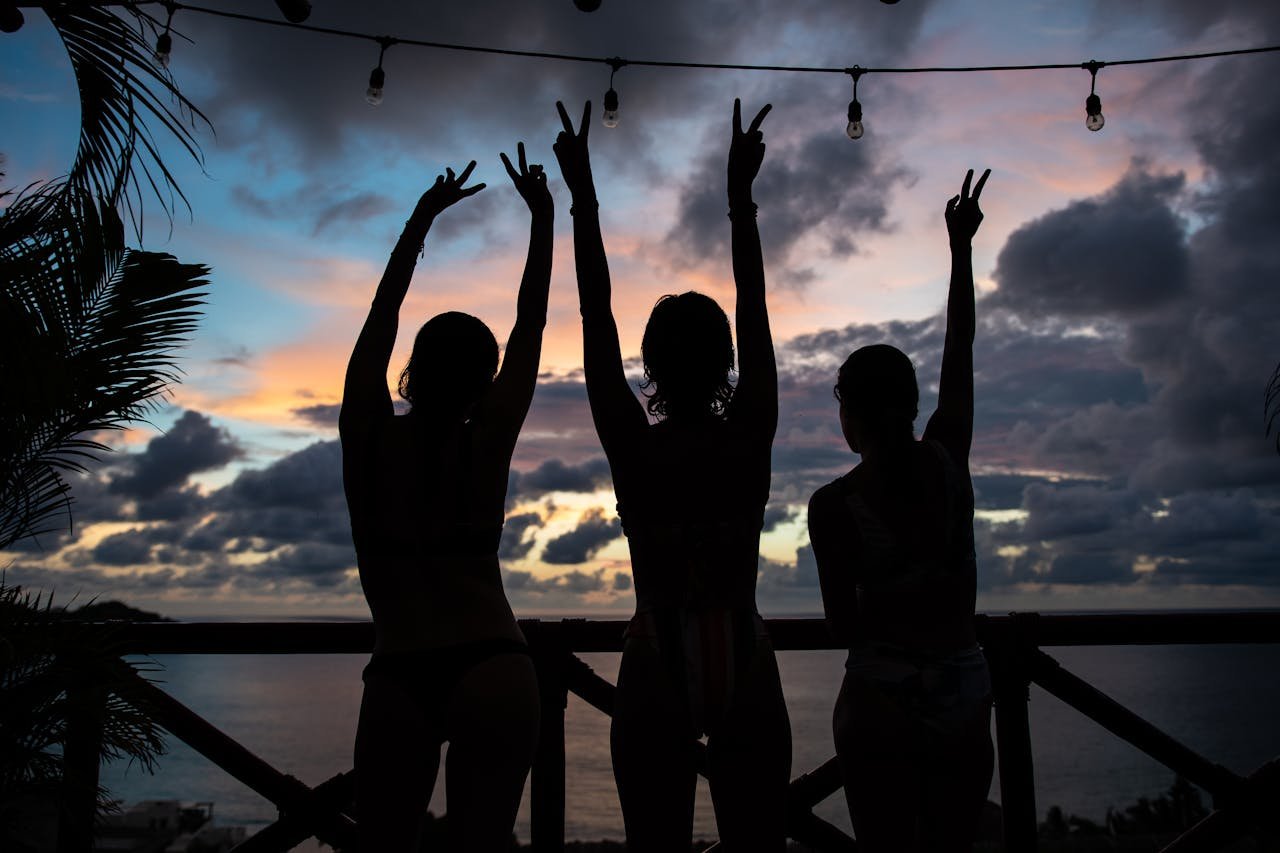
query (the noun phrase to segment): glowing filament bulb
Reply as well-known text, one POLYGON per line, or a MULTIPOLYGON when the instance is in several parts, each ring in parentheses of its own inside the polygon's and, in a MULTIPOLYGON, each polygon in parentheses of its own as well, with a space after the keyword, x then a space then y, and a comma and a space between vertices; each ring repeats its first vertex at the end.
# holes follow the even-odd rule
POLYGON ((1086 119, 1085 123, 1088 130, 1095 132, 1101 130, 1105 124, 1105 118, 1101 111, 1101 104, 1100 97, 1091 93, 1086 100, 1086 119))
POLYGON ((162 67, 167 68, 170 64, 172 45, 172 37, 167 29, 158 36, 156 43, 154 54, 155 59, 162 67))
POLYGON ((619 99, 615 90, 611 87, 605 94, 603 104, 603 108, 602 121, 604 126, 610 128, 615 128, 618 123, 619 99))
POLYGON ((847 136, 852 140, 860 139, 864 135, 865 129, 862 120, 862 107, 856 98, 850 102, 848 109, 848 123, 846 129, 847 136))
POLYGON ((365 94, 366 101, 371 105, 376 106, 382 103, 385 83, 385 73, 380 64, 371 73, 369 79, 369 84, 365 94))

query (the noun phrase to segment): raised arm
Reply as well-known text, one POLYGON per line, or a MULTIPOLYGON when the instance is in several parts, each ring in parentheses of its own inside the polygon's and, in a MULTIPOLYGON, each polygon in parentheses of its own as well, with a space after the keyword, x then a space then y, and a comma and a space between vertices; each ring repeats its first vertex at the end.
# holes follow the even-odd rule
POLYGON ((778 416, 776 364, 766 306, 764 269, 752 185, 761 165, 765 149, 760 126, 772 105, 763 106, 746 131, 742 130, 740 101, 735 98, 732 136, 728 161, 728 198, 732 240, 732 263, 736 289, 736 320, 739 367, 739 379, 730 407, 731 417, 752 425, 770 440, 776 431, 778 416))
POLYGON ((940 376, 937 408, 926 426, 924 438, 940 441, 957 464, 966 465, 972 441, 974 409, 973 371, 973 345, 976 329, 974 287, 972 268, 972 240, 984 216, 977 202, 990 172, 988 168, 969 194, 973 171, 967 171, 960 194, 948 200, 945 214, 950 242, 952 264, 947 307, 947 323, 940 376))
POLYGON ((630 389, 624 373, 617 328, 611 309, 611 282, 600 228, 597 198, 590 166, 588 145, 591 105, 589 101, 585 105, 580 126, 576 133, 562 103, 556 105, 564 127, 553 147, 572 198, 571 214, 574 220, 575 263, 583 328, 585 378, 593 419, 606 454, 612 457, 614 449, 629 442, 629 434, 644 428, 648 424, 643 408, 630 389))
POLYGON ((340 434, 349 438, 366 429, 378 418, 392 415, 392 401, 386 382, 386 374, 398 327, 398 314, 411 280, 417 257, 422 250, 426 236, 436 216, 454 203, 483 189, 484 183, 463 188, 475 165, 473 160, 458 177, 448 168, 421 197, 393 250, 350 358, 346 374, 339 424, 340 434))
POLYGON ((516 189, 529 207, 531 218, 528 252, 518 296, 516 320, 507 342, 501 369, 482 405, 491 422, 504 433, 513 445, 529 408, 535 389, 547 311, 552 262, 554 219, 554 205, 542 166, 527 164, 523 142, 517 146, 519 171, 514 168, 505 153, 499 155, 516 189))

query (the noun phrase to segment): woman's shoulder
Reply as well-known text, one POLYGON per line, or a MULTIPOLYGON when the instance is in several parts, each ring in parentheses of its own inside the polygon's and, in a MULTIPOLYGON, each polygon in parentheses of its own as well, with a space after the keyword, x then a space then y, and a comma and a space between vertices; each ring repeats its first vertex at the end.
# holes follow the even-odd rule
POLYGON ((857 486, 859 467, 854 468, 817 489, 810 498, 809 506, 811 515, 815 510, 822 511, 827 511, 833 506, 843 506, 850 492, 856 490, 857 486))

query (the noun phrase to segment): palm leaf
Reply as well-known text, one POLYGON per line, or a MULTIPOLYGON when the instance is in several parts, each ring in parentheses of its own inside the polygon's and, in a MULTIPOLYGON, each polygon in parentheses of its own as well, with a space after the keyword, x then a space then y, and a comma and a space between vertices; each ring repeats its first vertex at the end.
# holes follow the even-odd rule
POLYGON ((1280 453, 1280 429, 1277 429, 1277 425, 1280 420, 1280 365, 1277 366, 1266 388, 1264 402, 1264 418, 1267 436, 1271 436, 1272 430, 1276 430, 1275 446, 1278 453, 1280 453))
POLYGON ((134 6, 125 6, 131 19, 122 18, 106 8, 83 4, 45 3, 44 8, 66 47, 77 80, 81 103, 81 131, 77 155, 67 183, 114 208, 122 206, 140 240, 142 233, 142 210, 145 197, 153 196, 170 218, 178 200, 189 209, 186 198, 162 156, 150 124, 166 131, 198 164, 204 161, 193 131, 198 125, 210 126, 205 115, 181 93, 169 72, 156 61, 146 36, 153 23, 134 6))
POLYGON ((60 472, 79 469, 107 448, 89 436, 144 418, 168 383, 177 380, 176 351, 195 329, 207 267, 180 263, 170 255, 125 249, 121 221, 109 205, 96 206, 84 191, 69 185, 56 185, 19 197, 0 220, 0 280, 7 283, 0 301, 0 354, 3 358, 3 398, 6 402, 0 421, 0 549, 23 536, 50 529, 53 519, 65 516, 69 503, 68 487, 60 472))
MULTIPOLYGON (((33 595, 15 587, 6 586, 0 577, 0 642, 5 654, 0 659, 0 849, 19 845, 20 839, 10 838, 6 813, 43 798, 61 805, 75 792, 65 779, 61 753, 68 731, 68 721, 83 710, 93 710, 86 703, 106 700, 101 712, 102 734, 100 753, 103 759, 126 759, 150 771, 165 748, 164 735, 141 688, 145 667, 121 661, 117 629, 110 625, 84 622, 64 606, 54 607, 50 596, 33 595), (71 683, 93 688, 87 691, 67 690, 71 683)), ((99 789, 99 814, 109 807, 104 790, 99 789)))

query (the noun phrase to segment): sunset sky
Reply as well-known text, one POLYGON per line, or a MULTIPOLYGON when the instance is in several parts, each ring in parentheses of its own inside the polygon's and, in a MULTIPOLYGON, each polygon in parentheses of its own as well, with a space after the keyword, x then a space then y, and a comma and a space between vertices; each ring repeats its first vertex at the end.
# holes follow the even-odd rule
MULTIPOLYGON (((979 289, 974 474, 978 502, 979 610, 1280 606, 1280 457, 1263 431, 1262 396, 1280 350, 1280 53, 1202 61, 1102 68, 1096 81, 1107 126, 1093 134, 1083 124, 1090 75, 1082 69, 984 74, 866 74, 858 86, 868 132, 856 143, 843 134, 851 81, 844 75, 626 67, 618 72, 619 126, 591 128, 592 155, 624 355, 635 359, 647 312, 662 294, 701 289, 731 308, 724 168, 734 96, 749 114, 772 102, 763 130, 768 148, 756 189, 783 396, 758 591, 765 615, 821 611, 804 509, 812 490, 851 467, 831 393, 836 367, 855 346, 886 340, 912 355, 922 387, 921 428, 936 388, 948 267, 943 208, 969 168, 991 168, 973 260, 979 289)), ((0 555, 8 581, 71 595, 115 597, 171 615, 365 615, 342 494, 336 428, 344 365, 399 227, 435 174, 473 159, 486 190, 445 213, 431 233, 403 312, 395 373, 420 322, 443 309, 474 312, 506 339, 527 244, 528 214, 497 159, 523 139, 531 161, 546 164, 557 203, 555 266, 540 385, 516 453, 502 553, 508 592, 519 614, 622 612, 634 603, 608 472, 585 405, 568 199, 552 154, 558 98, 575 114, 608 87, 609 67, 393 46, 387 53, 385 102, 373 108, 363 98, 376 44, 179 12, 170 71, 213 126, 199 131, 204 167, 169 154, 192 211, 147 210, 143 247, 213 268, 204 319, 180 361, 185 376, 153 420, 115 439, 119 450, 75 485, 74 528, 0 555)), ((590 15, 565 0, 475 0, 462 4, 316 1, 308 24, 446 42, 638 59, 829 66, 927 66, 1102 61, 1280 44, 1280 4, 1258 2, 844 2, 740 0, 607 0, 590 15)), ((67 54, 41 12, 28 9, 25 27, 0 39, 0 140, 6 189, 57 176, 70 168, 77 138, 78 102, 67 54)), ((215 7, 279 17, 268 0, 209 0, 215 7)))

